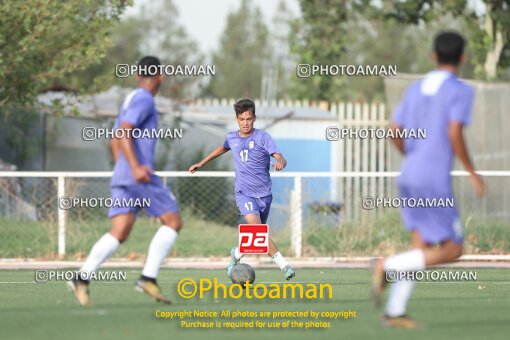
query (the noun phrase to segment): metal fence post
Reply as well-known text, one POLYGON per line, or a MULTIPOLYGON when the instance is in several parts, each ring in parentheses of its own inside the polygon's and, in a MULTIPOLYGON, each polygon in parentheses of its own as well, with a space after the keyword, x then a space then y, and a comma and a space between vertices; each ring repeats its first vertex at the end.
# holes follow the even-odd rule
POLYGON ((58 223, 58 253, 59 257, 65 257, 65 247, 66 247, 65 243, 66 239, 65 240, 66 222, 66 210, 60 208, 60 198, 65 196, 65 176, 58 176, 57 195, 58 195, 57 199, 58 223))
POLYGON ((302 220, 303 209, 302 206, 302 176, 295 176, 294 181, 294 190, 292 191, 291 202, 291 244, 294 254, 296 258, 302 258, 302 227, 303 229, 302 220))

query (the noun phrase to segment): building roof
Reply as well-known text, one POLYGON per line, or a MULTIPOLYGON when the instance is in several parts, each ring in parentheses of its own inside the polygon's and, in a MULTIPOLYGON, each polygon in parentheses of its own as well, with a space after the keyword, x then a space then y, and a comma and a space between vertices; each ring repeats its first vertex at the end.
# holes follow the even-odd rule
MULTIPOLYGON (((80 113, 80 117, 92 118, 103 117, 116 117, 126 95, 133 90, 114 86, 106 91, 91 95, 77 96, 61 92, 48 92, 38 96, 39 102, 49 105, 55 100, 60 100, 64 106, 64 115, 73 115, 72 107, 76 107, 80 113)), ((180 115, 194 120, 201 119, 208 121, 212 118, 220 120, 226 119, 232 120, 234 99, 199 99, 187 104, 181 104, 177 107, 175 101, 159 95, 155 97, 157 110, 164 115, 180 115)), ((257 110, 257 117, 264 119, 273 119, 286 118, 312 120, 332 119, 336 116, 325 109, 322 102, 322 107, 310 105, 306 102, 293 101, 263 102, 256 100, 257 110)))

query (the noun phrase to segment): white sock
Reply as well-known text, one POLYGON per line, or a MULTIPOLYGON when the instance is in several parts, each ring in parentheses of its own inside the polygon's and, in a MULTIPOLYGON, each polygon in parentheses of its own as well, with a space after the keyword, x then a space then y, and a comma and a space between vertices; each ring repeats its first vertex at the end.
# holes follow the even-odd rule
POLYGON ((90 277, 91 273, 96 271, 100 265, 118 249, 120 243, 114 236, 109 233, 106 233, 95 243, 90 252, 85 262, 79 271, 86 274, 85 277, 90 277))
POLYGON ((244 255, 245 254, 241 254, 238 247, 235 247, 234 253, 234 257, 239 261, 244 255))
POLYGON ((410 297, 415 285, 415 281, 409 280, 400 280, 392 284, 391 290, 388 299, 385 311, 386 315, 390 317, 397 317, 406 314, 406 309, 407 303, 410 297))
POLYGON ((174 243, 177 237, 177 232, 173 229, 167 226, 161 226, 156 233, 153 238, 150 245, 145 265, 142 272, 142 275, 152 278, 156 278, 158 274, 160 266, 174 243))
POLYGON ((409 251, 400 253, 389 257, 384 261, 384 270, 405 271, 416 271, 425 269, 425 259, 423 251, 420 249, 414 249, 409 251))
POLYGON ((280 267, 280 269, 284 269, 285 267, 289 265, 288 263, 281 253, 279 251, 271 257, 272 261, 280 267))

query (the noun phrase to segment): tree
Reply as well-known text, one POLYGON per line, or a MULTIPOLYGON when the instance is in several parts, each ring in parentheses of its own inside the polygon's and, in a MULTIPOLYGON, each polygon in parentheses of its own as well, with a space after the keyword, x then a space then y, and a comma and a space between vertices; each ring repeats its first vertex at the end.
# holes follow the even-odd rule
POLYGON ((295 74, 296 66, 296 58, 291 52, 291 36, 292 24, 295 19, 295 15, 290 10, 287 6, 284 0, 280 0, 275 14, 272 19, 272 25, 269 34, 269 55, 264 66, 262 81, 262 88, 261 99, 272 100, 289 97, 288 88, 289 79, 295 74))
MULTIPOLYGON (((339 60, 341 64, 388 65, 396 65, 399 73, 424 73, 434 68, 434 64, 431 57, 433 36, 441 29, 448 28, 462 31, 465 24, 463 19, 450 14, 432 19, 420 25, 412 25, 379 15, 386 10, 389 2, 385 2, 382 8, 364 8, 363 10, 349 13, 350 20, 345 23, 348 32, 357 32, 353 34, 349 34, 346 41, 346 52, 339 60)), ((377 101, 384 101, 384 77, 375 76, 369 77, 348 77, 349 86, 341 91, 342 100, 377 101)), ((469 62, 462 70, 462 76, 473 77, 473 65, 469 62)))
POLYGON ((242 97, 259 98, 260 94, 263 65, 268 55, 268 31, 262 19, 262 15, 259 9, 252 6, 248 0, 242 0, 240 8, 236 11, 229 14, 226 28, 221 38, 219 50, 213 54, 213 63, 216 67, 216 72, 204 94, 224 98, 238 98, 242 97))
POLYGON ((475 71, 478 77, 488 79, 495 79, 502 70, 510 65, 507 57, 510 55, 510 0, 482 0, 486 10, 481 14, 470 6, 469 2, 465 0, 444 1, 430 0, 404 0, 406 1, 395 2, 390 11, 386 14, 388 18, 395 18, 402 22, 416 24, 429 21, 448 13, 463 17, 468 25, 468 30, 474 62, 477 67, 475 71))
MULTIPOLYGON (((470 57, 462 72, 463 76, 471 77, 492 78, 489 65, 500 55, 497 68, 500 73, 509 63, 510 48, 495 44, 492 50, 487 42, 491 41, 483 31, 479 21, 486 17, 476 13, 468 7, 467 2, 463 0, 445 1, 428 0, 414 1, 381 2, 368 0, 318 0, 308 1, 302 0, 301 5, 302 17, 293 22, 292 51, 298 59, 298 64, 341 65, 396 65, 398 72, 422 73, 434 67, 430 59, 433 36, 442 29, 454 29, 465 33, 468 37, 470 57)), ((371 101, 384 99, 383 84, 383 77, 312 76, 305 78, 299 78, 295 75, 291 78, 289 94, 297 99, 326 100, 330 101, 347 100, 371 101)), ((500 32, 506 32, 510 27, 505 20, 510 20, 510 16, 501 16, 505 9, 507 1, 484 0, 491 3, 492 21, 491 27, 500 32)))
MULTIPOLYGON (((143 6, 140 17, 144 24, 143 38, 139 47, 140 55, 153 54, 159 57, 164 64, 169 65, 194 65, 203 63, 204 59, 198 49, 197 43, 190 38, 185 30, 178 22, 179 13, 172 0, 156 0, 151 2, 147 7, 143 6)), ((160 90, 161 95, 178 100, 195 94, 197 86, 203 79, 196 77, 170 76, 165 79, 160 90)))
POLYGON ((72 0, 64 2, 39 0, 33 1, 1 1, 0 6, 0 47, 0 109, 4 118, 13 106, 23 106, 33 104, 38 93, 45 90, 54 80, 84 69, 93 64, 97 63, 105 56, 110 44, 110 28, 118 19, 128 2, 123 0, 72 0))
POLYGON ((111 34, 111 45, 108 50, 105 57, 98 63, 91 65, 85 69, 62 78, 55 81, 57 88, 61 84, 66 84, 68 88, 72 89, 80 94, 95 93, 107 90, 114 85, 123 86, 135 86, 135 82, 133 79, 119 78, 115 77, 115 67, 117 64, 134 63, 140 58, 140 47, 144 38, 146 38, 145 31, 148 23, 139 17, 126 17, 112 27, 111 34))
MULTIPOLYGON (((202 64, 204 57, 199 53, 197 44, 189 36, 183 27, 174 19, 180 16, 172 0, 154 0, 147 6, 143 6, 139 14, 123 18, 112 30, 112 44, 105 58, 98 64, 92 65, 87 69, 72 76, 64 82, 73 84, 75 88, 88 90, 85 92, 94 92, 103 91, 114 85, 131 88, 136 86, 134 77, 122 78, 115 77, 115 65, 120 64, 134 64, 144 55, 152 54, 159 57, 162 63, 166 65, 189 65, 202 64)), ((166 97, 179 100, 195 94, 201 81, 199 77, 178 77, 170 76, 165 78, 160 89, 160 94, 166 97)))
MULTIPOLYGON (((423 41, 429 41, 424 37, 426 33, 420 27, 411 29, 395 21, 387 22, 381 19, 372 19, 364 13, 352 13, 353 19, 346 23, 348 31, 357 33, 348 36, 346 52, 339 61, 340 64, 371 65, 396 65, 398 72, 413 73, 419 73, 427 71, 433 65, 430 61, 430 48, 423 49, 423 41)), ((347 77, 348 86, 335 96, 343 100, 372 102, 373 101, 384 101, 384 77, 378 76, 360 76, 356 77, 347 77)))
MULTIPOLYGON (((340 59, 346 53, 346 38, 348 34, 345 23, 348 19, 348 3, 342 0, 300 0, 302 18, 295 20, 293 24, 292 45, 292 50, 298 57, 298 64, 316 64, 327 65, 338 64, 340 59)), ((316 100, 330 100, 336 97, 335 92, 346 86, 345 80, 340 77, 329 77, 313 76, 306 78, 299 78, 293 76, 292 91, 297 98, 312 98, 316 100)))
MULTIPOLYGON (((350 1, 338 0, 300 0, 302 18, 298 19, 293 23, 292 46, 292 51, 298 56, 299 64, 322 65, 338 65, 347 52, 348 48, 348 37, 354 33, 348 31, 348 23, 351 19, 353 14, 370 10, 372 6, 369 0, 354 0, 350 1)), ((347 91, 347 80, 343 77, 324 77, 315 75, 305 78, 294 77, 291 85, 293 89, 292 91, 297 98, 308 98, 316 100, 338 100, 342 98, 342 92, 347 91)))
MULTIPOLYGON (((12 159, 21 168, 36 154, 40 145, 40 136, 33 130, 40 117, 35 107, 37 94, 56 88, 56 81, 98 63, 106 54, 110 45, 110 31, 129 2, 122 0, 70 0, 65 2, 41 0, 32 1, 0 1, 0 47, 0 118, 3 130, 3 139, 11 151, 12 159)), ((56 101, 50 108, 58 113, 63 107, 56 101)), ((70 89, 65 82, 60 88, 70 89)), ((38 109, 43 109, 42 105, 38 104, 38 109)))

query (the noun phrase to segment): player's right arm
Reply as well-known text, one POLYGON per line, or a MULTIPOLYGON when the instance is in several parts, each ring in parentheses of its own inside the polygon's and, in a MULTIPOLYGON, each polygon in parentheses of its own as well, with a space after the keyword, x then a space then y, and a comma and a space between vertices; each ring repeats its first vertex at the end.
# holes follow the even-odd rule
POLYGON ((402 138, 398 137, 402 135, 403 134, 398 134, 397 132, 401 127, 397 124, 393 122, 390 125, 390 129, 393 133, 390 135, 393 136, 391 140, 393 144, 402 155, 405 153, 404 150, 404 142, 402 138))
POLYGON ((405 155, 405 150, 404 139, 397 137, 402 135, 397 133, 397 131, 406 127, 405 119, 406 115, 406 112, 409 112, 409 104, 410 88, 408 88, 405 93, 401 101, 393 112, 389 128, 392 132, 391 137, 391 141, 393 144, 402 155, 405 155))
POLYGON ((483 197, 485 193, 485 185, 483 179, 475 171, 469 155, 463 134, 463 128, 470 124, 474 97, 474 93, 473 89, 467 86, 463 86, 458 88, 451 100, 449 107, 449 114, 448 135, 453 150, 455 154, 459 159, 470 176, 470 179, 474 187, 476 193, 479 197, 483 197))
POLYGON ((119 143, 118 139, 114 138, 112 138, 110 142, 110 146, 112 154, 114 158, 114 161, 117 162, 119 154, 119 143))
POLYGON ((198 170, 210 161, 211 161, 216 158, 229 151, 230 149, 225 148, 224 145, 220 145, 222 146, 219 146, 212 152, 201 161, 200 162, 193 165, 189 168, 189 172, 192 173, 196 172, 198 170))
POLYGON ((478 175, 475 171, 464 140, 463 131, 463 123, 454 121, 455 122, 450 122, 448 129, 449 137, 453 150, 455 154, 459 159, 470 176, 470 179, 473 184, 475 191, 479 197, 483 197, 485 193, 485 185, 482 177, 478 175))
POLYGON ((134 179, 138 182, 150 182, 150 174, 154 171, 146 165, 140 165, 134 150, 133 141, 130 131, 136 127, 132 124, 127 122, 122 122, 119 129, 126 130, 122 135, 118 140, 120 150, 128 163, 131 169, 134 179))

